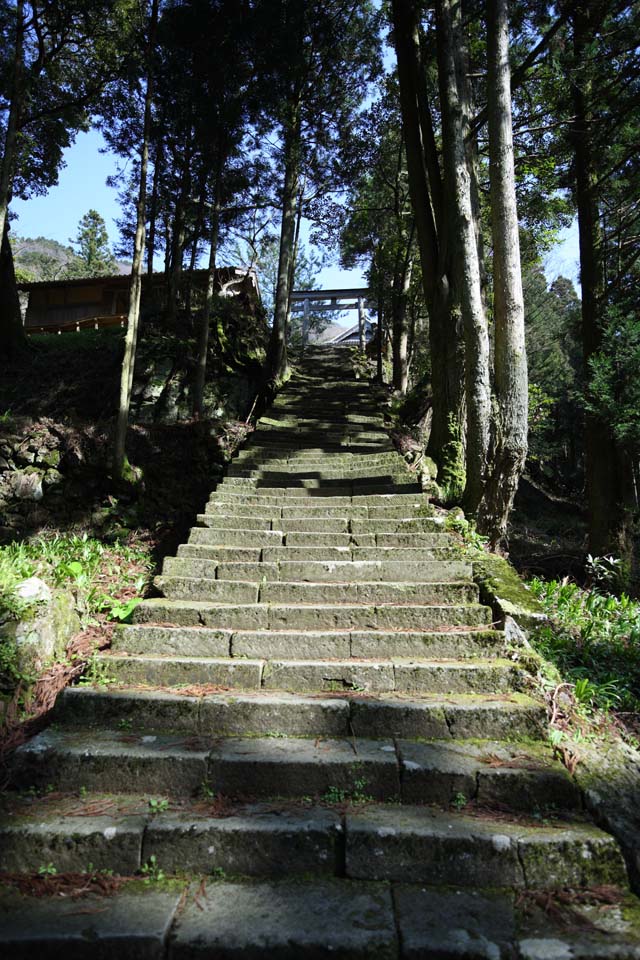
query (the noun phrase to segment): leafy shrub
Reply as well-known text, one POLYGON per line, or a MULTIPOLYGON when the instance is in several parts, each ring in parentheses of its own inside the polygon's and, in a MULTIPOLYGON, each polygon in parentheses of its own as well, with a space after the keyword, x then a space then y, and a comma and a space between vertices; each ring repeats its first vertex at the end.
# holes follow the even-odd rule
POLYGON ((540 654, 555 663, 565 678, 576 685, 575 697, 583 706, 634 712, 640 711, 640 603, 623 594, 618 597, 594 589, 586 590, 566 581, 543 581, 534 578, 528 586, 543 605, 552 624, 537 628, 531 640, 540 654))

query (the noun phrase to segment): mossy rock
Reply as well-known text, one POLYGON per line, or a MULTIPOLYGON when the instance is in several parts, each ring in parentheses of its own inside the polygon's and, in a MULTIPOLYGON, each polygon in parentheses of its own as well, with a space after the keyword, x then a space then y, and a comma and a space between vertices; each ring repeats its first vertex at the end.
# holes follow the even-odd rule
POLYGON ((508 616, 512 617, 525 632, 529 631, 542 624, 547 619, 542 606, 523 583, 514 567, 504 558, 494 554, 485 554, 482 558, 473 561, 474 580, 479 584, 481 600, 490 606, 503 620, 508 616))

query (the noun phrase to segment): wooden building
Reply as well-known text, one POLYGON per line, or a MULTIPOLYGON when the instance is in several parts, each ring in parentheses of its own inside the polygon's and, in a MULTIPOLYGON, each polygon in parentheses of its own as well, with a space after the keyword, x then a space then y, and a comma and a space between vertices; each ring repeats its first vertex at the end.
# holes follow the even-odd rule
MULTIPOLYGON (((102 277, 23 283, 18 286, 21 299, 25 305, 24 324, 28 333, 63 332, 110 326, 125 325, 127 317, 130 274, 102 277)), ((216 272, 217 289, 223 296, 244 297, 255 303, 261 299, 255 271, 232 267, 221 267, 216 272)), ((160 305, 165 298, 166 282, 164 273, 143 276, 142 309, 149 300, 160 305)), ((207 279, 207 270, 198 270, 190 277, 187 273, 183 274, 184 281, 190 280, 194 291, 204 292, 207 279)))

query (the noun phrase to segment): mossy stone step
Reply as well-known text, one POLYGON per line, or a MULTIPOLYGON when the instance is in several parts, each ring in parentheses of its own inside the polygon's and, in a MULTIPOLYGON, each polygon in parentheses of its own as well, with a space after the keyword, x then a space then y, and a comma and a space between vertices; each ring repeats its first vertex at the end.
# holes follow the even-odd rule
POLYGON ((324 659, 294 659, 290 651, 281 659, 234 657, 196 656, 192 653, 164 655, 152 654, 131 654, 109 653, 97 655, 96 664, 104 675, 120 683, 169 687, 201 685, 229 689, 285 691, 303 693, 353 691, 371 693, 430 694, 481 693, 492 694, 507 693, 523 686, 520 671, 511 662, 498 659, 405 660, 394 657, 382 660, 345 658, 328 661, 324 659))
POLYGON ((163 575, 227 580, 284 581, 340 582, 353 583, 358 581, 421 582, 459 580, 471 580, 473 571, 470 563, 461 560, 455 561, 435 560, 422 562, 373 560, 362 561, 352 560, 339 560, 299 561, 291 560, 251 562, 200 559, 183 557, 167 557, 163 565, 163 575))
POLYGON ((192 695, 179 690, 149 691, 138 689, 104 689, 84 686, 66 689, 55 711, 56 720, 100 727, 112 721, 114 725, 134 723, 137 728, 181 730, 215 736, 310 736, 314 737, 357 736, 406 739, 487 739, 517 741, 539 739, 544 735, 546 713, 543 705, 522 694, 496 695, 471 694, 409 696, 389 695, 379 697, 353 692, 307 695, 263 691, 248 693, 216 693, 198 687, 192 695))
POLYGON ((504 646, 504 633, 495 630, 437 631, 433 632, 355 631, 324 632, 320 631, 250 631, 214 630, 201 627, 183 627, 130 625, 117 628, 111 648, 116 652, 127 652, 133 655, 154 654, 158 656, 207 657, 247 657, 251 659, 311 659, 379 658, 466 659, 498 655, 504 646))
MULTIPOLYGON (((504 742, 458 743, 434 741, 424 744, 381 739, 254 737, 191 737, 135 728, 128 732, 84 730, 66 727, 41 734, 17 752, 17 766, 35 788, 45 784, 64 789, 67 776, 79 777, 85 789, 102 792, 198 798, 205 783, 211 793, 229 798, 271 799, 277 797, 303 798, 400 800, 404 803, 476 804, 481 823, 484 809, 504 809, 512 796, 514 813, 528 803, 536 810, 578 811, 581 796, 565 770, 552 758, 550 749, 542 746, 515 746, 504 742)), ((397 808, 397 828, 432 827, 434 813, 419 807, 412 810, 397 808)), ((614 839, 590 827, 589 832, 607 852, 614 851, 619 865, 623 859, 614 839)), ((503 822, 516 838, 519 829, 531 831, 507 820, 487 823, 504 838, 503 822)), ((398 879, 385 865, 372 879, 398 879)), ((389 826, 393 821, 393 807, 379 815, 389 826)), ((617 883, 622 877, 612 874, 599 882, 617 883)), ((460 883, 465 880, 438 878, 438 882, 460 883)), ((427 879, 424 873, 410 875, 416 881, 427 879)), ((544 886, 537 877, 531 886, 544 886)), ((187 862, 185 869, 199 869, 187 862)), ((567 820, 567 831, 575 827, 567 820)), ((143 826, 137 821, 132 831, 143 826)))
POLYGON ((185 600, 189 599, 211 601, 218 603, 277 604, 360 604, 364 605, 392 603, 431 604, 471 604, 478 601, 478 586, 471 582, 458 582, 454 580, 419 582, 364 581, 348 582, 324 582, 268 580, 258 581, 165 575, 154 578, 154 583, 167 599, 185 600))
POLYGON ((203 896, 201 876, 162 884, 127 884, 109 898, 90 896, 83 901, 24 896, 7 886, 0 896, 0 948, 14 960, 57 960, 62 953, 101 960, 117 955, 122 960, 161 960, 194 960, 214 956, 220 960, 316 960, 327 955, 337 960, 425 960, 428 956, 463 960, 496 960, 500 957, 540 960, 574 957, 578 960, 640 959, 640 937, 631 899, 619 890, 619 906, 612 911, 611 905, 573 905, 573 928, 560 901, 549 898, 556 910, 545 912, 534 900, 518 906, 512 893, 480 886, 475 889, 404 883, 393 884, 325 878, 216 881, 209 879, 203 896))
POLYGON ((478 604, 439 605, 397 604, 358 605, 348 604, 315 604, 303 605, 264 603, 235 605, 195 600, 173 600, 159 598, 142 601, 134 610, 132 617, 134 623, 174 624, 178 626, 203 626, 219 629, 300 629, 323 630, 425 630, 443 626, 481 627, 491 623, 491 609, 478 604))
POLYGON ((348 877, 410 882, 424 882, 472 887, 487 885, 494 887, 549 889, 591 887, 606 884, 623 885, 626 880, 626 873, 619 847, 614 839, 593 826, 569 824, 563 829, 555 826, 532 826, 452 813, 446 815, 421 807, 370 806, 348 815, 346 829, 346 871, 348 877))

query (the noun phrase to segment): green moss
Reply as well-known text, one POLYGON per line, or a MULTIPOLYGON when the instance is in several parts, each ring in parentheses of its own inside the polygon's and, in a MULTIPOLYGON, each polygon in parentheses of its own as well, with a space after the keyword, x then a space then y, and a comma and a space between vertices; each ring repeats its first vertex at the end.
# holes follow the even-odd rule
POLYGON ((542 606, 533 594, 527 589, 514 568, 505 558, 492 554, 485 554, 482 558, 473 561, 474 580, 479 584, 481 600, 489 605, 502 617, 511 616, 523 629, 527 630, 539 625, 546 618, 542 606))
POLYGON ((438 474, 438 483, 442 490, 445 502, 450 503, 458 503, 462 498, 466 482, 465 458, 461 427, 456 418, 451 414, 448 422, 450 440, 443 446, 440 459, 440 468, 438 474))

